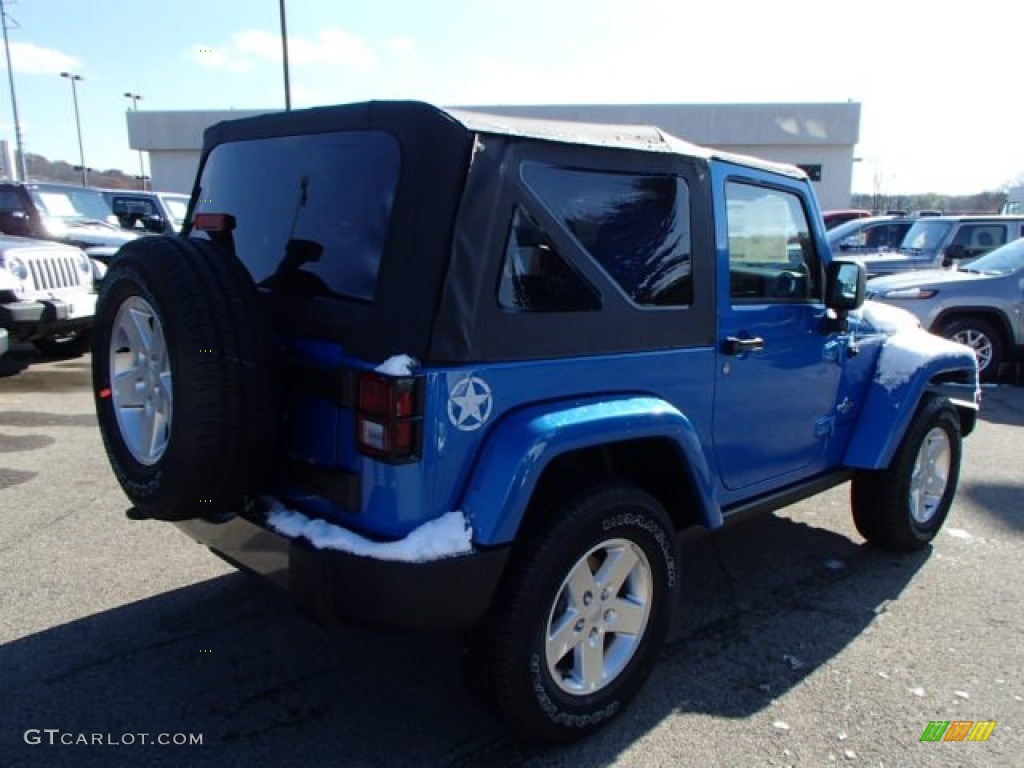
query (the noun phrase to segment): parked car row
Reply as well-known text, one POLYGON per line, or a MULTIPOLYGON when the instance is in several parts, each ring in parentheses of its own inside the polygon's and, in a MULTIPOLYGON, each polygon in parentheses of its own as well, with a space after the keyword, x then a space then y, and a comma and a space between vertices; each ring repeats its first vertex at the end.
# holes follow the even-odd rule
POLYGON ((912 271, 878 277, 869 281, 867 287, 869 298, 903 308, 916 316, 925 329, 969 346, 976 352, 980 376, 987 381, 996 378, 1003 363, 1024 358, 1024 236, 962 265, 954 264, 953 268, 912 271))
POLYGON ((864 264, 869 277, 923 269, 946 267, 980 257, 993 249, 1024 236, 1024 216, 984 215, 922 217, 913 223, 904 236, 897 249, 858 253, 852 257, 864 264))
POLYGON ((0 234, 54 241, 81 248, 91 257, 107 263, 123 244, 146 233, 173 234, 180 230, 188 204, 188 195, 132 190, 106 190, 65 184, 41 182, 30 183, 0 182, 0 234))

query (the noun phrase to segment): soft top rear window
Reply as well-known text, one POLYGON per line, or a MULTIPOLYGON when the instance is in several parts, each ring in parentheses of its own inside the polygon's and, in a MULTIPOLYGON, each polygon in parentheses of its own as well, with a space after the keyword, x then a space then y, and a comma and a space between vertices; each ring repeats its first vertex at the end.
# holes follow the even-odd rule
POLYGON ((222 144, 213 147, 203 168, 196 212, 227 213, 235 217, 234 241, 236 253, 260 287, 282 293, 372 301, 399 178, 400 148, 393 135, 380 131, 349 131, 256 139, 222 144))

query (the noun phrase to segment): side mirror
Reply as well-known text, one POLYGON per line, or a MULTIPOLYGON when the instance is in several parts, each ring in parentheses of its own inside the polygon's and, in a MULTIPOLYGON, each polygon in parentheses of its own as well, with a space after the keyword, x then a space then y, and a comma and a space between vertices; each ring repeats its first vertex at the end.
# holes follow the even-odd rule
POLYGON ((860 262, 839 260, 831 262, 828 266, 826 282, 826 306, 838 313, 845 313, 858 308, 864 303, 866 291, 866 272, 864 267, 860 262))
POLYGON ((145 217, 143 224, 145 229, 151 232, 162 233, 165 229, 165 221, 161 215, 154 214, 145 217))
POLYGON ((825 321, 824 333, 846 332, 848 328, 847 316, 849 312, 858 308, 864 303, 866 292, 866 270, 862 263, 852 261, 833 261, 828 264, 826 279, 826 307, 834 312, 834 316, 825 321))
POLYGON ((30 220, 24 211, 4 211, 0 213, 0 232, 7 234, 18 236, 29 236, 31 232, 30 220))
POLYGON ((968 254, 964 245, 960 244, 950 244, 945 250, 943 254, 942 265, 947 268, 952 265, 954 261, 967 258, 968 254))

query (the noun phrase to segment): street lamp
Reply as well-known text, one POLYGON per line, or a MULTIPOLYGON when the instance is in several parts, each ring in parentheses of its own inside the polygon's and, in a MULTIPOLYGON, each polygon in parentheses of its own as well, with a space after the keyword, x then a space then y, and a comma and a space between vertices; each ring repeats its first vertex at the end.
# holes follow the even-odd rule
MULTIPOLYGON (((21 128, 15 91, 15 87, 8 35, 8 17, 4 3, 0 0, 0 22, 3 28, 3 35, 14 122, 14 129, 17 152, 17 169, 11 169, 11 176, 17 179, 20 171, 21 182, 28 182, 26 158, 22 141, 21 128)), ((9 20, 17 26, 13 19, 9 20)))
POLYGON ((60 77, 69 79, 72 91, 80 158, 82 186, 88 186, 87 168, 85 163, 78 104, 76 83, 85 80, 81 75, 65 72, 61 72, 60 77))
MULTIPOLYGON (((140 148, 138 151, 139 156, 140 170, 139 180, 141 180, 143 191, 147 189, 147 177, 145 173, 143 152, 140 148)), ((142 95, 125 91, 124 96, 132 101, 132 111, 138 111, 138 101, 143 99, 142 95)))
POLYGON ((289 55, 287 37, 287 30, 285 0, 280 0, 279 7, 283 61, 284 90, 286 111, 291 111, 291 98, 289 68, 289 55))

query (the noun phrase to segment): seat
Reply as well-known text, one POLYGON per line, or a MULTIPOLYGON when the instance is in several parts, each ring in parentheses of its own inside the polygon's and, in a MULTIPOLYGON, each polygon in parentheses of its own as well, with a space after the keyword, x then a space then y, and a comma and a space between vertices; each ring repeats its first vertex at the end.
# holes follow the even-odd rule
POLYGON ((990 232, 984 230, 977 232, 976 240, 976 244, 978 247, 991 248, 995 245, 994 238, 990 232))

